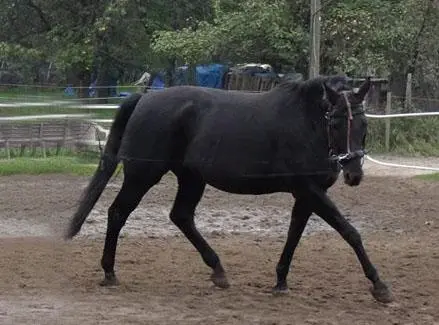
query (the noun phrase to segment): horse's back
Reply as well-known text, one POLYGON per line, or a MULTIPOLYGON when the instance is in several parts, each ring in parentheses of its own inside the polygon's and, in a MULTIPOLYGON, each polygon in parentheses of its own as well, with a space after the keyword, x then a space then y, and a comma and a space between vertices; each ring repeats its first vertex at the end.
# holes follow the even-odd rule
MULTIPOLYGON (((150 93, 142 97, 128 122, 119 151, 119 156, 123 159, 129 159, 141 161, 171 161, 196 160, 205 163, 210 150, 216 141, 223 141, 237 143, 242 136, 249 133, 248 127, 252 124, 254 129, 252 134, 260 128, 254 116, 250 117, 256 109, 252 104, 257 102, 252 96, 236 93, 230 93, 224 90, 187 86, 180 86, 171 88, 158 92, 150 93), (256 123, 248 123, 250 118, 256 123), (184 148, 189 150, 186 152, 182 152, 184 148), (235 139, 226 140, 231 137, 235 139), (243 127, 244 122, 247 126, 243 127)), ((256 140, 245 138, 246 142, 256 140)))

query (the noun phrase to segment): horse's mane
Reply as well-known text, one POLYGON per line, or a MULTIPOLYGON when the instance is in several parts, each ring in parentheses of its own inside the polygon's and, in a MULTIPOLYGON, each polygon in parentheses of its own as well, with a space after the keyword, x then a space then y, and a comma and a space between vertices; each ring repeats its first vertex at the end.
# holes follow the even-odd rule
POLYGON ((353 89, 348 84, 348 78, 342 76, 336 75, 334 76, 320 76, 303 81, 282 80, 277 86, 270 91, 276 98, 282 98, 283 105, 290 111, 292 109, 307 112, 307 115, 314 121, 318 121, 326 112, 328 103, 324 99, 324 84, 326 84, 337 92, 353 89))
POLYGON ((280 81, 280 82, 274 89, 278 88, 280 90, 291 92, 296 92, 300 88, 313 89, 317 89, 325 83, 330 86, 336 91, 352 90, 352 87, 348 83, 348 78, 344 76, 336 75, 332 76, 319 76, 308 80, 302 81, 293 81, 286 79, 280 81))

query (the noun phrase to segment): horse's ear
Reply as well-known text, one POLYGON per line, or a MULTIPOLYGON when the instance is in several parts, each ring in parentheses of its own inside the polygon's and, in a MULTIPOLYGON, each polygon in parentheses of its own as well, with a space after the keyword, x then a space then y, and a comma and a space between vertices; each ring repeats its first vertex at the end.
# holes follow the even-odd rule
POLYGON ((358 101, 363 101, 365 97, 370 89, 371 85, 371 76, 367 77, 365 81, 360 87, 357 93, 355 93, 355 96, 358 101))
POLYGON ((332 105, 336 105, 336 104, 338 101, 340 95, 330 86, 325 82, 324 81, 323 85, 325 93, 327 99, 332 105))

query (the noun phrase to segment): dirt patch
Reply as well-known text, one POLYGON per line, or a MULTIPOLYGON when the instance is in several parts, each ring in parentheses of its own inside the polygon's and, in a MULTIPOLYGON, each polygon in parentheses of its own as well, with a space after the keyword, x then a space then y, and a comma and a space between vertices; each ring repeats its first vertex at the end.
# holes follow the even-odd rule
POLYGON ((122 285, 116 289, 102 288, 97 285, 102 276, 100 265, 107 210, 120 187, 121 179, 112 180, 77 239, 67 243, 57 239, 88 178, 52 175, 2 177, 0 184, 0 246, 0 324, 270 324, 439 324, 439 252, 436 247, 439 237, 439 184, 402 177, 383 177, 369 172, 359 188, 349 188, 338 182, 330 191, 330 195, 348 218, 361 230, 367 251, 384 278, 393 287, 396 303, 386 306, 374 302, 368 291, 369 285, 353 252, 339 237, 317 218, 313 218, 295 256, 289 280, 291 292, 287 297, 273 297, 270 292, 275 279, 275 266, 285 240, 293 200, 290 195, 242 196, 232 195, 208 188, 197 211, 197 223, 219 254, 229 274, 232 286, 228 291, 213 288, 208 278, 210 273, 198 254, 169 220, 168 215, 176 191, 174 178, 169 174, 148 194, 130 218, 123 232, 116 263, 122 285))
POLYGON ((0 299, 0 321, 4 324, 176 324, 411 324, 432 324, 439 319, 438 301, 439 297, 439 255, 431 235, 422 243, 412 236, 379 234, 365 236, 366 246, 382 275, 392 287, 397 301, 387 306, 376 303, 368 293, 369 282, 361 275, 361 270, 352 252, 337 236, 320 234, 305 238, 299 246, 290 278, 291 293, 285 297, 273 297, 270 292, 275 276, 274 268, 283 242, 272 238, 257 239, 245 236, 209 239, 222 257, 233 286, 227 290, 214 289, 208 279, 209 271, 189 244, 182 238, 167 239, 133 238, 122 240, 119 251, 118 268, 122 286, 115 288, 101 288, 97 284, 101 277, 99 262, 102 241, 97 239, 67 244, 38 239, 4 239, 0 241, 3 248, 1 272, 2 292, 0 299))

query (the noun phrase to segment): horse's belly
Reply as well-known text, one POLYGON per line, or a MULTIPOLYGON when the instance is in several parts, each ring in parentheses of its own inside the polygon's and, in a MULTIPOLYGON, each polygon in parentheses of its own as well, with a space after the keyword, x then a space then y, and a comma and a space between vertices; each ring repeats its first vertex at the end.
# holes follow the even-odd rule
POLYGON ((229 177, 224 176, 220 177, 206 175, 204 178, 207 184, 219 190, 235 194, 257 195, 281 192, 285 192, 290 193, 292 190, 294 181, 290 178, 280 177, 229 177))

